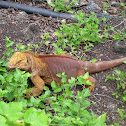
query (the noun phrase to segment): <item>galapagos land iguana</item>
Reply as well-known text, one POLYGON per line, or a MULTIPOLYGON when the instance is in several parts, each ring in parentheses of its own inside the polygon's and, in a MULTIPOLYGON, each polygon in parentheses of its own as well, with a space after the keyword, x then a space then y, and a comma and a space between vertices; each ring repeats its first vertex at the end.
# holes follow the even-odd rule
MULTIPOLYGON (((66 75, 69 80, 71 77, 75 77, 76 78, 77 76, 84 75, 86 72, 93 73, 102 71, 118 65, 124 63, 122 62, 126 60, 126 58, 122 58, 109 61, 101 61, 93 63, 92 63, 89 61, 83 61, 75 59, 69 56, 63 55, 36 55, 35 53, 28 51, 24 51, 26 52, 16 52, 11 58, 8 64, 8 68, 10 69, 14 69, 17 68, 21 70, 27 71, 27 72, 31 73, 31 79, 34 85, 34 86, 31 90, 26 96, 29 96, 30 95, 36 97, 34 96, 39 96, 42 92, 44 88, 45 84, 50 85, 53 80, 57 83, 55 84, 60 84, 61 80, 61 78, 57 77, 56 74, 65 72, 66 75), (87 69, 84 69, 85 68, 87 69)), ((93 77, 91 76, 90 75, 88 81, 92 82, 92 85, 89 86, 89 91, 94 90, 95 85, 95 81, 93 77)))

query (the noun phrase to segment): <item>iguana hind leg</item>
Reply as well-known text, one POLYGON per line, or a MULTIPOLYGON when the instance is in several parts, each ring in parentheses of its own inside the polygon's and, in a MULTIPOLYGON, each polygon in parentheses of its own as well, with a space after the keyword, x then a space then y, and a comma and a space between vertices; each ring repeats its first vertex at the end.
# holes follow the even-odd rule
MULTIPOLYGON (((88 76, 90 77, 86 80, 85 81, 89 80, 92 84, 93 85, 86 85, 86 88, 89 88, 90 93, 92 91, 94 91, 95 85, 95 80, 92 76, 88 76)), ((78 74, 78 76, 83 75, 84 77, 85 72, 83 71, 79 71, 78 74)))
POLYGON ((89 88, 90 93, 92 91, 94 91, 95 85, 95 80, 92 76, 88 76, 90 77, 86 80, 88 80, 93 84, 91 85, 86 85, 86 88, 89 88))
POLYGON ((44 88, 45 84, 43 80, 40 76, 36 75, 32 77, 31 78, 31 79, 34 85, 35 85, 31 90, 31 91, 26 94, 27 96, 25 97, 29 98, 31 96, 35 96, 33 97, 39 96, 42 92, 44 88))

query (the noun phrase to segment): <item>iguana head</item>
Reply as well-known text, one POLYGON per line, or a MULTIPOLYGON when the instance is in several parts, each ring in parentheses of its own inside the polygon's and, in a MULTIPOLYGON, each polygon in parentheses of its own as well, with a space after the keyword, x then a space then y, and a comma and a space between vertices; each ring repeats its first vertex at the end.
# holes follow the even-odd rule
POLYGON ((28 65, 29 67, 28 63, 27 58, 25 54, 20 52, 16 52, 11 58, 8 64, 8 68, 10 69, 14 69, 17 68, 23 70, 28 70, 29 69, 28 65))

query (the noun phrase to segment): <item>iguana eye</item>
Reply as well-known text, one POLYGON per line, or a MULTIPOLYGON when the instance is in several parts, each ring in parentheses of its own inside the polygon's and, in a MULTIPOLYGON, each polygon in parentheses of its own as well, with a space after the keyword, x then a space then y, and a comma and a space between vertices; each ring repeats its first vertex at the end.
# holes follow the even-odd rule
POLYGON ((20 59, 16 64, 18 64, 22 61, 20 59))

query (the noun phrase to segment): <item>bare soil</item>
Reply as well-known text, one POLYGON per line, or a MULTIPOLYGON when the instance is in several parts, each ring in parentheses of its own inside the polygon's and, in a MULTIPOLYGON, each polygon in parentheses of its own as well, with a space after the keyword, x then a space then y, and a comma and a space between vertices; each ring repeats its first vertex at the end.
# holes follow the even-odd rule
MULTIPOLYGON (((59 28, 63 20, 61 19, 49 17, 45 17, 41 15, 37 14, 38 15, 32 14, 28 14, 22 11, 15 9, 8 9, 0 8, 0 56, 2 55, 5 49, 5 38, 7 35, 10 39, 10 40, 15 42, 15 46, 17 43, 18 45, 22 44, 26 45, 32 43, 37 44, 42 41, 41 40, 41 35, 44 35, 48 31, 50 35, 54 35, 55 30, 59 28)), ((91 102, 91 106, 87 109, 89 109, 89 111, 93 111, 96 115, 100 115, 104 113, 107 113, 107 122, 106 120, 107 126, 116 122, 120 122, 120 126, 126 126, 126 118, 122 121, 119 120, 119 116, 117 111, 117 107, 118 108, 126 110, 126 104, 122 102, 121 103, 121 99, 116 99, 115 96, 112 96, 112 92, 113 94, 117 90, 115 81, 111 81, 105 82, 105 79, 108 74, 112 74, 116 72, 113 71, 117 69, 124 71, 126 70, 125 64, 122 64, 122 65, 115 67, 105 71, 93 74, 92 75, 96 80, 96 86, 94 92, 92 92, 90 97, 87 99, 91 102)), ((82 46, 77 50, 77 54, 73 55, 75 57, 83 55, 88 60, 95 58, 99 61, 100 60, 109 60, 118 58, 125 57, 125 54, 119 54, 114 52, 112 46, 113 43, 110 39, 108 43, 104 43, 96 44, 95 45, 90 52, 86 53, 84 51, 82 46)), ((40 49, 39 52, 41 52, 45 54, 50 54, 54 53, 54 51, 50 43, 48 46, 44 44, 40 49)), ((24 3, 28 5, 37 6, 49 9, 49 6, 45 2, 40 4, 34 2, 25 1, 20 3, 24 3)), ((48 40, 52 43, 55 43, 57 39, 58 38, 54 37, 48 40)), ((119 24, 119 22, 115 21, 116 22, 112 21, 114 25, 119 24)), ((65 20, 68 22, 73 22, 70 20, 65 20)), ((16 50, 17 51, 16 47, 12 47, 16 50)))

